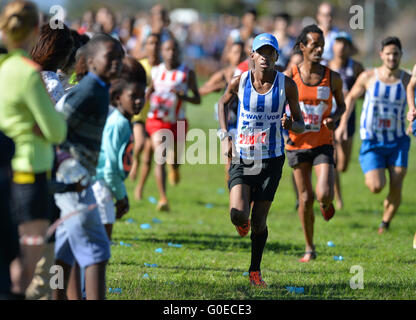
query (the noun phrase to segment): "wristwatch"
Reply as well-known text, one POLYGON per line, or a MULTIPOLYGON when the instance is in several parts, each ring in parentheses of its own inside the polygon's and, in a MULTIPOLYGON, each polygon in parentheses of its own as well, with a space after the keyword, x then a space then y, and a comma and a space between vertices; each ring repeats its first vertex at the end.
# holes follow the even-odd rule
POLYGON ((219 129, 217 132, 217 134, 218 138, 222 141, 229 136, 229 135, 228 131, 227 131, 223 129, 219 129))

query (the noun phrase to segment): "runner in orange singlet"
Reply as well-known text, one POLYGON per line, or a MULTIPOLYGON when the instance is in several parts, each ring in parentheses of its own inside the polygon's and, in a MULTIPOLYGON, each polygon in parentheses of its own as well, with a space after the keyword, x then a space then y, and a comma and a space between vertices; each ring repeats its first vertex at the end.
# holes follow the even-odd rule
POLYGON ((332 203, 334 196, 334 183, 333 132, 335 124, 345 110, 345 106, 342 89, 342 80, 339 74, 320 64, 325 42, 322 30, 315 25, 311 25, 304 28, 297 40, 296 46, 301 50, 303 57, 303 62, 286 71, 286 75, 292 78, 297 85, 299 93, 299 101, 305 124, 305 132, 300 134, 290 131, 286 146, 289 165, 293 168, 295 181, 299 196, 299 203, 298 212, 302 225, 306 242, 305 256, 299 262, 308 262, 316 257, 315 247, 313 243, 314 223, 314 214, 313 210, 314 194, 311 178, 313 166, 317 177, 315 192, 324 219, 328 221, 333 217, 335 210, 332 203), (338 107, 331 117, 332 101, 333 96, 338 107))

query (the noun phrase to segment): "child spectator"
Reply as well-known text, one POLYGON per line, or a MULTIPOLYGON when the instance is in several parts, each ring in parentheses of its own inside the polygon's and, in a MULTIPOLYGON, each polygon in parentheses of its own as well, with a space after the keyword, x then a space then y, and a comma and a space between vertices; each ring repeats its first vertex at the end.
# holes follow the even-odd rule
POLYGON ((124 71, 126 68, 135 70, 135 74, 131 75, 122 72, 122 78, 113 81, 110 92, 111 102, 115 109, 108 118, 104 129, 100 153, 97 170, 96 181, 93 186, 94 194, 96 198, 101 217, 101 220, 105 227, 109 238, 111 241, 112 226, 116 220, 129 211, 129 203, 125 186, 123 181, 127 176, 130 170, 133 146, 133 140, 131 124, 131 118, 142 110, 144 103, 144 99, 146 84, 146 74, 141 64, 131 57, 124 58, 124 71), (115 198, 116 202, 114 207, 113 198, 115 198))
MULTIPOLYGON (((68 138, 61 146, 60 158, 65 159, 58 164, 57 177, 57 182, 74 183, 81 179, 87 187, 82 193, 69 192, 55 195, 56 204, 61 211, 61 218, 77 210, 81 213, 66 220, 57 228, 55 249, 56 263, 64 267, 65 285, 68 281, 69 270, 75 261, 81 268, 85 268, 85 286, 87 299, 105 299, 105 268, 110 255, 109 241, 100 219, 99 212, 95 206, 96 201, 91 186, 91 177, 95 176, 101 144, 102 135, 108 112, 109 98, 109 85, 112 79, 117 78, 121 70, 121 63, 124 53, 120 43, 109 35, 103 34, 96 34, 87 44, 85 50, 85 60, 88 66, 89 73, 62 98, 58 105, 65 115, 68 125, 68 138)), ((65 290, 57 289, 54 293, 54 298, 59 299, 65 298, 65 290)))

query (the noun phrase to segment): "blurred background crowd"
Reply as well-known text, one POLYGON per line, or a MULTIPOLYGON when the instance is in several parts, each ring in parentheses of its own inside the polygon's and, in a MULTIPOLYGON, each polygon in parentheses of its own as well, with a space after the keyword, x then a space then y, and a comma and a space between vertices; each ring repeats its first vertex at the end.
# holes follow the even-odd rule
POLYGON ((35 1, 45 14, 44 19, 50 19, 50 8, 55 5, 64 7, 66 24, 80 33, 90 34, 102 30, 120 39, 129 53, 138 58, 142 58, 144 54, 144 41, 151 32, 158 33, 163 30, 172 32, 180 44, 183 60, 201 76, 208 76, 222 67, 225 62, 224 49, 229 41, 246 41, 250 35, 262 32, 269 32, 275 34, 281 43, 290 45, 305 25, 316 23, 322 28, 325 23, 331 28, 344 30, 350 33, 358 49, 356 59, 363 62, 365 66, 372 66, 378 57, 378 46, 382 35, 394 35, 399 37, 404 45, 402 63, 410 68, 410 62, 416 59, 416 44, 412 39, 412 32, 416 27, 414 16, 414 3, 410 0, 390 0, 328 1, 332 6, 332 10, 325 12, 319 16, 317 8, 321 2, 312 0, 292 1, 247 0, 211 1, 176 0, 172 1, 141 1, 121 0, 117 1, 45 0, 35 1), (354 4, 362 7, 363 29, 351 29, 350 22, 355 23, 362 17, 356 15, 358 11, 349 11, 354 4))

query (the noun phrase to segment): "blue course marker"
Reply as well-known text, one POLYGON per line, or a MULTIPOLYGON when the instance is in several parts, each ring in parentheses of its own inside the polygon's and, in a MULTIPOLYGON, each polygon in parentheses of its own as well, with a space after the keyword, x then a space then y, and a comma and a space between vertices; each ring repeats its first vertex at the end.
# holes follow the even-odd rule
POLYGON ((162 253, 163 251, 163 249, 162 248, 159 248, 155 249, 155 252, 158 253, 162 253))
POLYGON ((303 294, 304 292, 304 287, 295 287, 289 286, 285 288, 291 293, 299 294, 303 294))
POLYGON ((158 267, 157 264, 154 264, 144 263, 145 266, 150 267, 158 267))
POLYGON ((162 223, 162 221, 156 218, 153 218, 152 221, 154 223, 162 223))
POLYGON ((148 198, 148 201, 153 204, 156 204, 157 202, 156 198, 155 198, 151 196, 151 197, 148 198))
POLYGON ((176 244, 169 242, 168 245, 172 247, 180 248, 183 246, 180 244, 176 244))
POLYGON ((327 244, 328 247, 335 247, 335 245, 332 241, 328 241, 327 244))
POLYGON ((143 224, 140 225, 141 229, 150 229, 151 227, 151 225, 147 223, 143 224))

